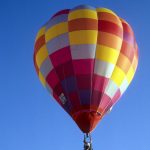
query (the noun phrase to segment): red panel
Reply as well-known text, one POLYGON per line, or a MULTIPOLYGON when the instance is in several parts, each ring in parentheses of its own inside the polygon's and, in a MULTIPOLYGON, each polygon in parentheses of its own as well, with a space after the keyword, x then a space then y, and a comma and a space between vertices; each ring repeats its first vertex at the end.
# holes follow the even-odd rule
POLYGON ((131 61, 129 62, 132 62, 134 55, 134 47, 128 44, 127 42, 123 41, 121 49, 121 53, 125 55, 127 57, 129 57, 127 58, 131 61))
POLYGON ((74 92, 69 93, 69 99, 72 104, 74 110, 81 108, 80 107, 80 101, 79 96, 77 92, 78 91, 74 91, 74 92))
POLYGON ((100 103, 101 99, 103 93, 99 91, 94 90, 93 92, 92 90, 92 95, 91 100, 92 98, 91 105, 94 105, 97 109, 100 103))
POLYGON ((60 81, 64 80, 65 79, 64 68, 64 64, 60 65, 56 67, 55 68, 57 74, 60 81))
POLYGON ((52 89, 54 89, 55 86, 59 83, 59 79, 54 69, 48 74, 48 76, 46 78, 47 83, 49 84, 52 89))
POLYGON ((60 83, 58 83, 53 89, 55 93, 59 96, 62 94, 60 93, 64 93, 65 97, 67 97, 66 94, 63 89, 60 83))
POLYGON ((112 106, 118 101, 121 95, 120 90, 118 90, 112 99, 109 103, 105 110, 103 114, 107 113, 112 106))
POLYGON ((45 44, 45 35, 43 35, 37 39, 35 43, 34 50, 35 55, 39 49, 45 44))
POLYGON ((118 36, 122 39, 123 37, 123 30, 116 24, 108 21, 100 20, 98 22, 98 30, 104 32, 110 33, 114 34, 118 36))
POLYGON ((69 45, 68 47, 63 48, 51 54, 50 57, 51 61, 54 66, 54 67, 58 67, 57 66, 62 64, 72 59, 71 56, 70 49, 69 45))
POLYGON ((125 23, 121 24, 123 25, 123 40, 132 45, 134 45, 134 35, 132 30, 130 26, 125 23))
POLYGON ((127 23, 123 22, 122 23, 124 32, 129 35, 129 36, 134 37, 134 34, 131 28, 127 23))
POLYGON ((86 18, 78 18, 80 19, 75 19, 68 22, 69 28, 69 32, 81 30, 97 30, 98 28, 98 21, 96 19, 86 18))
POLYGON ((112 103, 115 104, 119 99, 121 95, 121 93, 119 89, 118 89, 116 93, 112 99, 112 103))
POLYGON ((104 115, 109 112, 109 111, 113 104, 112 105, 112 101, 111 100, 108 106, 107 106, 105 110, 103 110, 103 115, 104 115))
POLYGON ((75 74, 91 74, 93 71, 93 65, 94 59, 82 59, 78 60, 73 60, 73 62, 75 74))
POLYGON ((103 93, 102 97, 101 98, 100 106, 99 106, 104 112, 105 107, 106 109, 109 104, 111 100, 111 98, 107 95, 103 93))
POLYGON ((34 64, 37 74, 39 73, 39 69, 36 62, 36 55, 38 51, 45 43, 45 35, 43 35, 37 39, 34 46, 34 55, 33 56, 34 64))
POLYGON ((93 79, 93 90, 98 90, 96 91, 104 92, 105 89, 108 83, 109 79, 101 76, 99 75, 94 74, 93 79))
POLYGON ((64 64, 64 72, 66 77, 71 76, 75 75, 74 74, 73 65, 72 60, 67 62, 64 64))
POLYGON ((63 80, 67 77, 75 75, 74 74, 73 68, 72 61, 69 61, 64 64, 57 66, 55 69, 57 73, 57 75, 58 75, 60 80, 63 80))
POLYGON ((64 14, 68 14, 70 10, 71 9, 65 9, 63 10, 62 10, 58 12, 54 15, 51 17, 53 18, 60 15, 64 14))
POLYGON ((91 76, 93 75, 90 74, 88 75, 77 75, 76 77, 77 81, 77 85, 79 89, 90 89, 92 85, 92 80, 91 82, 92 78, 91 76))

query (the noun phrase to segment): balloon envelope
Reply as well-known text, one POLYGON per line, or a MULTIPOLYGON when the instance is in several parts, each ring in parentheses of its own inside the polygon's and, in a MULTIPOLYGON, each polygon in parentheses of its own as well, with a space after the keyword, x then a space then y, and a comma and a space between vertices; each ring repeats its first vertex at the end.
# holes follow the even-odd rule
POLYGON ((118 100, 127 88, 132 80, 136 70, 138 62, 138 50, 134 34, 130 26, 127 22, 120 18, 111 10, 104 8, 94 8, 90 6, 82 5, 83 6, 78 6, 72 9, 66 9, 58 12, 40 29, 37 35, 35 43, 34 56, 34 64, 38 75, 41 82, 48 90, 62 107, 73 119, 84 133, 88 133, 93 130, 101 119, 118 100))

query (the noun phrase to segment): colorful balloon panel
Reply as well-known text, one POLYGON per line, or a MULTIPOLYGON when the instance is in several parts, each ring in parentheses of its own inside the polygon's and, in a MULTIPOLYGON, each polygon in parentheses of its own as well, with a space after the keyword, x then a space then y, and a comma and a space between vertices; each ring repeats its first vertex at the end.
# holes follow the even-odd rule
POLYGON ((48 90, 67 113, 72 117, 79 127, 84 133, 89 133, 95 128, 97 124, 112 106, 116 103, 127 88, 132 80, 136 70, 138 62, 138 49, 132 28, 130 26, 127 22, 120 18, 111 10, 104 8, 98 8, 96 9, 90 6, 82 5, 83 6, 78 6, 70 10, 69 9, 63 10, 55 14, 38 32, 35 43, 34 56, 34 64, 38 75, 41 82, 48 90))

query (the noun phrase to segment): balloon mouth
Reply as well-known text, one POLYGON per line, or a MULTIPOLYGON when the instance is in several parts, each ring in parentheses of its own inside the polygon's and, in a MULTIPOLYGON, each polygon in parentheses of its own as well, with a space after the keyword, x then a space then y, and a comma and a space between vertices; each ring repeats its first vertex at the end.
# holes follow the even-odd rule
POLYGON ((100 112, 94 110, 84 109, 85 110, 81 110, 77 112, 75 112, 72 116, 73 120, 74 120, 83 133, 91 133, 95 128, 100 120, 101 120, 102 116, 100 112))

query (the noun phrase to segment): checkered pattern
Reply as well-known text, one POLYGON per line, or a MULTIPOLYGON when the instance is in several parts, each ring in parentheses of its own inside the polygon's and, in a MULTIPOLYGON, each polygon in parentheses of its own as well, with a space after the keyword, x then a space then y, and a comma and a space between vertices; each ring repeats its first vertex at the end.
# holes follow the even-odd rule
POLYGON ((118 17, 115 13, 108 9, 104 8, 98 8, 96 9, 90 6, 82 5, 69 10, 70 9, 63 10, 55 14, 38 32, 35 43, 34 58, 34 64, 38 75, 42 83, 54 97, 57 101, 72 117, 83 132, 91 132, 99 121, 105 114, 118 100, 127 88, 132 80, 136 70, 138 62, 138 50, 134 34, 128 23, 118 17))

